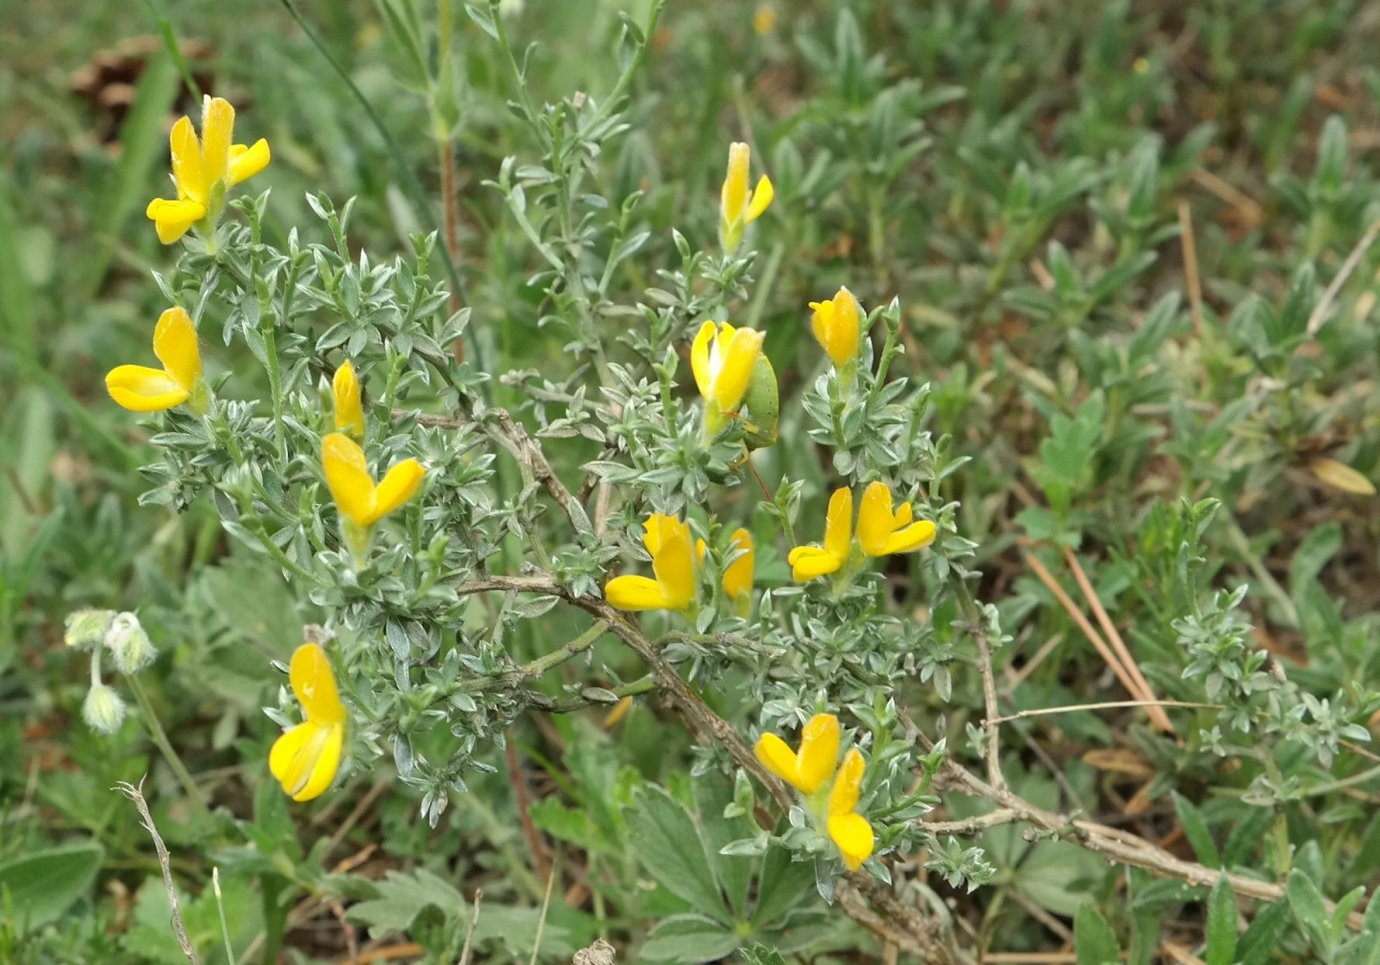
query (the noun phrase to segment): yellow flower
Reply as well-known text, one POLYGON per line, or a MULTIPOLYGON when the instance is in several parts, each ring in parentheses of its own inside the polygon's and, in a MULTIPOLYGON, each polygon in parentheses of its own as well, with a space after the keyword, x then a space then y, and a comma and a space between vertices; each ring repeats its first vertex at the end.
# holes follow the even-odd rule
POLYGON ((346 722, 346 711, 340 699, 330 664, 323 648, 314 643, 303 643, 293 654, 290 665, 290 684, 304 714, 304 722, 281 734, 271 749, 269 759, 270 772, 295 802, 308 801, 321 795, 333 781, 341 760, 346 722))
MULTIPOLYGON (((936 526, 930 521, 914 521, 910 502, 905 502, 893 514, 891 491, 886 484, 879 481, 871 483, 864 492, 858 516, 856 544, 865 557, 876 557, 919 550, 930 544, 936 536, 936 526)), ((828 506, 824 546, 800 546, 791 551, 788 558, 796 582, 803 582, 839 571, 853 558, 852 524, 853 504, 851 490, 843 488, 834 492, 828 506)))
POLYGON ((802 728, 799 752, 795 752, 778 736, 772 733, 763 733, 754 748, 757 759, 767 770, 807 795, 815 794, 834 772, 840 743, 840 730, 837 716, 830 714, 817 714, 802 728))
POLYGON ((364 531, 401 506, 415 493, 427 470, 415 459, 408 459, 391 467, 380 483, 376 485, 368 469, 364 453, 360 446, 343 433, 331 433, 323 438, 322 459, 327 483, 335 503, 344 519, 364 531))
POLYGON ((203 413, 209 400, 202 373, 196 330, 186 311, 178 306, 163 312, 156 326, 153 338, 153 353, 163 365, 162 370, 138 365, 120 365, 106 375, 107 390, 114 401, 124 408, 139 412, 162 411, 187 402, 197 414, 203 413))
POLYGON ((333 378, 334 426, 337 432, 341 432, 360 440, 364 438, 365 425, 361 399, 361 389, 354 367, 350 361, 346 360, 337 369, 333 378))
POLYGON ((859 347, 861 308, 857 300, 846 287, 841 287, 832 299, 819 302, 810 302, 809 307, 813 310, 812 329, 816 339, 832 360, 836 369, 841 369, 856 358, 859 347))
POLYGON ((711 438, 722 429, 726 415, 735 411, 745 395, 761 352, 764 334, 749 328, 734 328, 731 324, 706 321, 701 326, 693 342, 691 352, 691 367, 699 392, 706 403, 705 434, 711 438))
POLYGON ((774 196, 774 188, 769 178, 763 174, 754 190, 749 191, 750 148, 746 143, 735 142, 730 145, 727 173, 721 189, 721 212, 720 233, 721 243, 726 252, 733 253, 740 243, 745 226, 760 217, 770 205, 774 196))
POLYGON ((177 192, 177 200, 155 199, 147 207, 146 216, 154 222, 161 243, 171 245, 197 224, 208 237, 213 230, 222 208, 227 190, 262 170, 270 161, 268 142, 261 138, 251 146, 232 144, 235 111, 227 100, 207 96, 204 100, 200 142, 189 117, 184 116, 174 124, 170 137, 172 176, 177 192))
POLYGON ((850 748, 836 774, 829 798, 828 833, 838 848, 847 869, 854 872, 872 853, 875 841, 873 830, 865 818, 855 812, 864 770, 864 761, 857 748, 850 748))
POLYGON ((605 585, 605 597, 610 605, 619 609, 635 611, 654 609, 686 610, 695 598, 696 580, 692 541, 688 525, 680 519, 659 513, 649 517, 645 524, 644 545, 651 556, 655 579, 633 575, 618 576, 605 585))
POLYGON ((723 586, 730 598, 739 598, 752 593, 754 574, 755 550, 751 534, 746 528, 739 528, 732 534, 730 549, 741 554, 726 568, 723 579, 723 586))

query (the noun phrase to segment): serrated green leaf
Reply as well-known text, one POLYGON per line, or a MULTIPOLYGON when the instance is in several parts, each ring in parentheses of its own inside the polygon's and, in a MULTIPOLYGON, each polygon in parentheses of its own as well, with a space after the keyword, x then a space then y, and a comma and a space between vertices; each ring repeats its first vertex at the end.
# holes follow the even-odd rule
POLYGON ((738 946, 738 938, 721 923, 702 915, 685 914, 670 917, 658 923, 640 950, 638 960, 692 963, 715 961, 732 953, 738 946))
POLYGON ((697 912, 727 919, 722 897, 712 871, 705 845, 689 812, 668 794, 659 788, 649 787, 641 790, 627 816, 630 837, 639 861, 651 876, 668 891, 683 899, 697 912))

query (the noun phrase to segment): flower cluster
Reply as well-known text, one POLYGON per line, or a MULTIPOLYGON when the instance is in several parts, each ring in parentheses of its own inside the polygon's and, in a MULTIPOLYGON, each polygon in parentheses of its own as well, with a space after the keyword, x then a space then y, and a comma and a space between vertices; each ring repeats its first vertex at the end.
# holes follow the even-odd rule
POLYGON ((864 564, 866 559, 921 550, 933 542, 937 531, 934 523, 927 520, 914 521, 911 504, 905 501, 894 512, 891 488, 885 483, 876 480, 865 489, 859 508, 856 535, 853 530, 853 497, 850 488, 840 488, 833 493, 828 506, 823 546, 798 546, 791 551, 788 558, 795 581, 804 582, 835 573, 840 585, 846 585, 864 564))
POLYGON ((754 748, 758 761, 770 772, 788 783, 803 795, 806 810, 817 826, 825 830, 837 848, 846 868, 854 872, 873 852, 875 839, 872 827, 856 810, 860 796, 865 764, 857 747, 850 748, 839 764, 840 727, 834 714, 816 714, 802 728, 799 750, 793 752, 783 739, 770 731, 761 735, 754 748))
POLYGON ((73 649, 89 651, 91 655, 90 686, 83 704, 83 718, 93 730, 107 735, 115 733, 123 723, 127 708, 119 694, 102 680, 102 657, 108 654, 117 671, 128 678, 132 678, 152 663, 158 654, 135 613, 83 608, 68 615, 65 625, 65 643, 73 649))
MULTIPOLYGON (((688 524, 681 519, 657 513, 645 521, 643 543, 652 559, 654 578, 636 575, 622 575, 609 580, 605 587, 605 597, 612 606, 623 610, 638 611, 662 609, 691 614, 697 609, 700 585, 699 566, 709 550, 703 539, 693 542, 688 524)), ((724 591, 739 613, 745 615, 750 610, 755 555, 752 535, 745 529, 739 527, 730 538, 730 551, 736 555, 724 572, 722 583, 724 591)))

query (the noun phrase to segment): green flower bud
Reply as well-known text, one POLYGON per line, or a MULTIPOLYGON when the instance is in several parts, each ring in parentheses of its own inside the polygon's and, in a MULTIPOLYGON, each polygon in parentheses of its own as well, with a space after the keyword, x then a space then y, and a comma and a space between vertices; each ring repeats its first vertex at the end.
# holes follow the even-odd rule
POLYGON ((114 611, 88 608, 72 612, 66 618, 64 639, 67 646, 79 649, 93 649, 101 645, 115 616, 114 611))
POLYGON ((777 439, 779 420, 779 401, 777 377, 769 360, 765 354, 760 354, 756 360, 740 411, 746 434, 746 444, 750 450, 765 448, 774 444, 777 439))
POLYGON ((126 711, 125 704, 116 692, 107 685, 97 682, 92 685, 85 699, 82 712, 84 720, 94 730, 101 734, 112 735, 119 729, 124 719, 126 711))
POLYGON ((128 612, 121 612, 114 617, 105 638, 106 645, 112 653, 116 668, 125 675, 133 675, 146 667, 157 657, 157 652, 135 614, 128 612))

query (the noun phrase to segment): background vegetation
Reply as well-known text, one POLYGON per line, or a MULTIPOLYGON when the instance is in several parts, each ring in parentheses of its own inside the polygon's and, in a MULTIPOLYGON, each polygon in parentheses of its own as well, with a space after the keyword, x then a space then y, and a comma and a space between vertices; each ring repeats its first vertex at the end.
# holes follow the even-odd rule
MULTIPOLYGON (((966 953, 1187 961, 1376 961, 1366 898, 1380 876, 1379 759, 1363 739, 1376 699, 1380 519, 1369 482, 1380 470, 1376 324, 1377 5, 1341 1, 820 3, 669 3, 591 191, 618 200, 643 191, 626 236, 648 234, 611 283, 636 297, 682 263, 670 227, 711 248, 727 142, 746 139, 778 187, 775 205, 756 227, 755 282, 739 322, 762 329, 788 401, 819 371, 805 305, 846 283, 870 307, 901 297, 902 374, 931 385, 925 425, 962 464, 942 483, 1005 634, 993 656, 1005 778, 1020 798, 1061 819, 998 813, 970 786, 941 782, 932 848, 889 857, 898 892, 940 918, 966 953), (1198 706, 1169 707, 1174 733, 1156 732, 1144 708, 1056 709, 1143 696, 1112 673, 1091 639, 1121 636, 1155 697, 1198 706), (1083 817, 1163 848, 1151 864, 1087 849, 1083 817), (942 860, 948 833, 985 851, 991 880, 972 891, 942 860)), ((169 851, 191 942, 208 961, 237 960, 457 960, 479 888, 476 960, 564 960, 602 935, 628 960, 699 960, 656 922, 688 910, 714 918, 717 897, 679 889, 635 799, 646 785, 670 786, 666 822, 695 812, 698 832, 717 842, 727 788, 691 781, 691 737, 655 691, 612 726, 601 709, 520 717, 433 826, 384 757, 308 808, 291 805, 265 770, 280 677, 271 674, 322 611, 274 570, 225 539, 213 500, 140 508, 153 451, 132 419, 106 399, 100 375, 113 362, 142 358, 164 296, 149 279, 173 260, 142 216, 146 200, 165 191, 167 125, 195 102, 163 35, 181 45, 194 83, 236 102, 242 126, 274 147, 265 237, 284 245, 290 226, 325 236, 307 193, 355 199, 347 243, 380 258, 410 251, 409 235, 445 227, 442 151, 432 135, 454 121, 457 271, 476 353, 496 372, 533 369, 554 380, 571 367, 537 275, 544 266, 491 181, 508 155, 533 163, 540 144, 507 102, 608 96, 648 2, 504 3, 505 28, 527 57, 525 94, 515 89, 500 46, 456 3, 447 32, 433 4, 416 3, 426 65, 448 32, 456 85, 440 88, 415 73, 393 14, 407 2, 302 4, 300 18, 280 3, 102 4, 8 3, 0 21, 0 691, 0 959, 68 962, 181 960, 151 839, 114 784, 141 780, 169 851), (110 738, 81 724, 87 665, 62 645, 63 616, 80 605, 136 610, 163 655, 142 678, 151 709, 217 815, 201 821, 138 713, 110 738)), ((750 960, 862 961, 899 953, 766 858, 753 891, 782 897, 721 951, 750 960)), ((928 645, 925 673, 907 684, 910 716, 980 774, 986 712, 980 652, 958 633, 928 645)), ((806 446, 786 444, 757 460, 765 479, 804 481, 798 524, 815 536, 830 478, 806 446)), ((639 657, 610 643, 592 665, 609 679, 640 679, 639 657)), ((596 446, 549 444, 555 472, 574 485, 596 446)), ((927 619, 926 600, 904 566, 892 573, 897 612, 927 619)), ((758 557, 759 582, 786 585, 783 545, 758 557)), ((498 403, 521 405, 524 378, 494 385, 498 403)), ((780 435, 802 439, 805 417, 786 405, 780 435)), ((240 376, 257 368, 241 344, 223 360, 240 376)), ((570 637, 527 639, 529 660, 570 637)))

